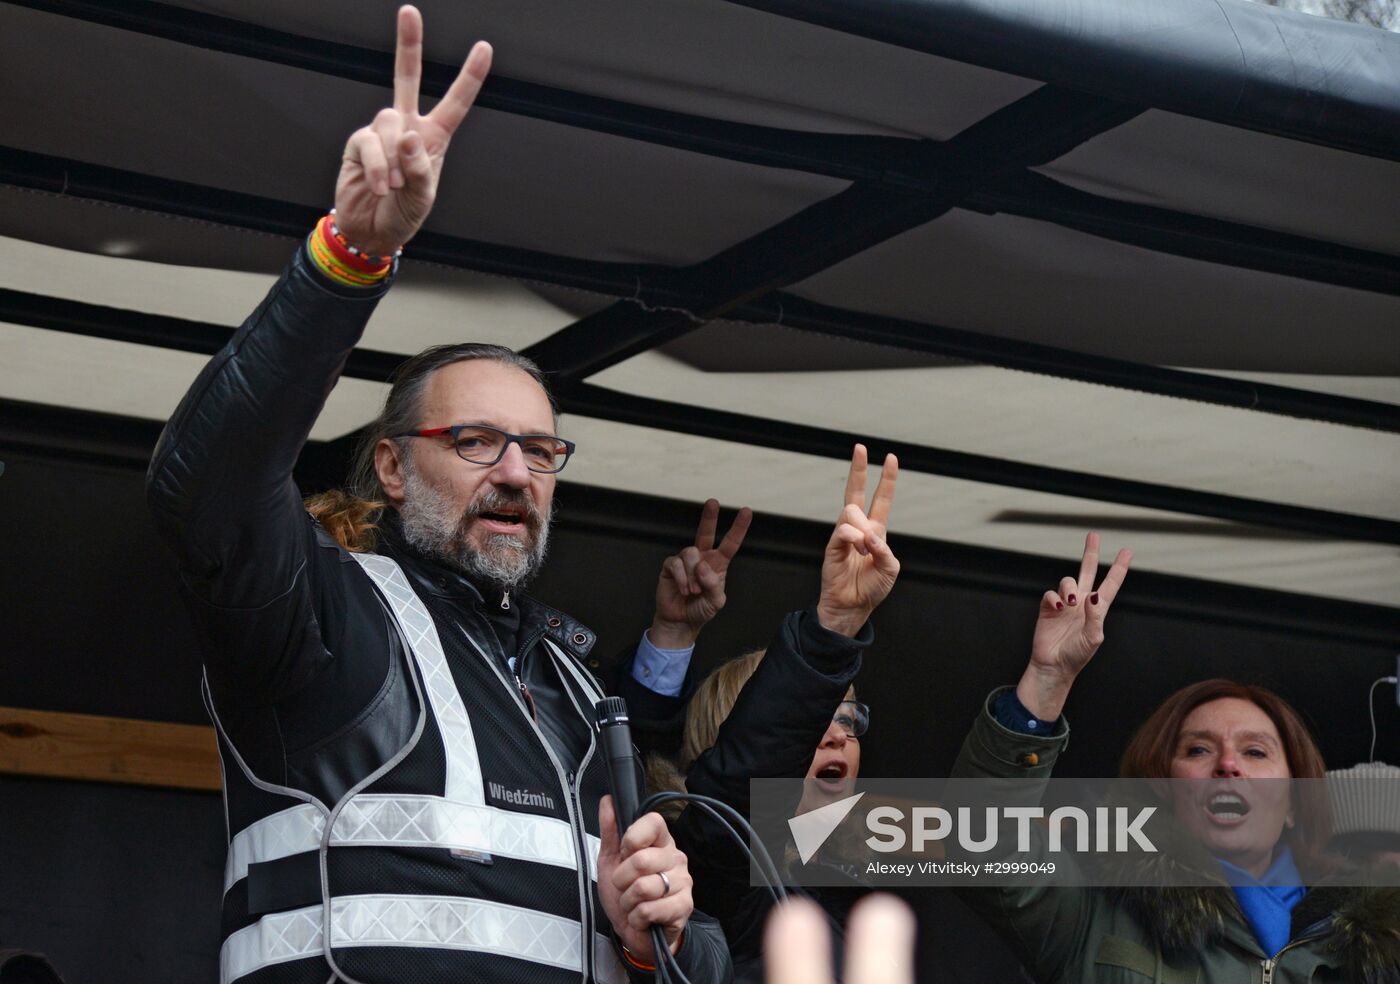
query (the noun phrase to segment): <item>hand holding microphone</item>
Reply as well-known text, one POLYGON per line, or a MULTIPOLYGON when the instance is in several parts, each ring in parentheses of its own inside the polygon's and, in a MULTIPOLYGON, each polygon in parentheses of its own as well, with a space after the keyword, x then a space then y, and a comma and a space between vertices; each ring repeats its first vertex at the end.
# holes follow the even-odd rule
POLYGON ((686 855, 677 848, 661 815, 653 812, 631 821, 640 801, 638 773, 627 721, 625 702, 618 698, 608 698, 597 705, 601 749, 607 762, 614 795, 601 799, 599 817, 602 844, 598 859, 598 885, 603 907, 619 939, 633 959, 648 965, 658 962, 650 929, 659 926, 672 952, 678 951, 681 934, 693 911, 692 886, 686 855))

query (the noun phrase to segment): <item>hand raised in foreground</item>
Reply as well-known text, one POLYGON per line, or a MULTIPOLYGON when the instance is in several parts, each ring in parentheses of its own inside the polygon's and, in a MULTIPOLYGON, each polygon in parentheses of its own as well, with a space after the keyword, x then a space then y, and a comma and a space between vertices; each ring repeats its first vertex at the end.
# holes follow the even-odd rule
POLYGON ((1132 552, 1125 548, 1119 551, 1109 571, 1096 590, 1093 584, 1098 573, 1100 541, 1098 533, 1090 532, 1086 538, 1078 579, 1064 577, 1057 590, 1047 591, 1042 597, 1033 637, 1031 657, 1016 694, 1027 709, 1043 720, 1057 720, 1073 681, 1092 658, 1104 640, 1104 624, 1108 611, 1125 579, 1132 559, 1132 552))
POLYGON ((663 649, 684 649, 694 644, 704 626, 723 608, 726 602, 725 587, 728 567, 742 545, 752 520, 752 509, 741 508, 725 537, 716 546, 715 541, 720 503, 711 498, 704 504, 693 544, 665 560, 658 580, 655 599, 655 612, 648 636, 653 645, 663 649))
POLYGON ((374 254, 387 255, 410 240, 425 221, 433 205, 444 158, 452 136, 472 106, 491 67, 492 48, 480 40, 472 48, 460 72, 438 105, 427 116, 419 113, 419 89, 422 71, 423 21, 418 9, 406 5, 398 11, 393 106, 381 109, 370 124, 354 132, 346 143, 335 195, 337 225, 349 242, 374 254))
POLYGON ((898 461, 893 454, 887 455, 867 513, 864 508, 867 473, 867 451, 864 445, 855 444, 846 486, 844 506, 826 548, 821 575, 821 593, 817 608, 818 621, 824 628, 855 638, 871 613, 890 593, 899 574, 900 564, 885 540, 898 472, 898 461))
MULTIPOLYGON (((846 931, 844 984, 914 984, 914 965, 915 920, 907 905, 890 895, 874 894, 860 901, 851 912, 846 931)), ((793 898, 774 909, 765 929, 764 946, 765 977, 768 984, 834 984, 827 919, 815 905, 805 899, 793 898)))
POLYGON ((686 856, 675 844, 661 815, 654 812, 641 816, 628 827, 625 836, 619 838, 612 796, 604 796, 600 803, 599 816, 601 836, 597 882, 602 905, 620 942, 641 962, 656 964, 650 927, 660 926, 673 953, 678 949, 681 934, 693 911, 692 883, 686 856))

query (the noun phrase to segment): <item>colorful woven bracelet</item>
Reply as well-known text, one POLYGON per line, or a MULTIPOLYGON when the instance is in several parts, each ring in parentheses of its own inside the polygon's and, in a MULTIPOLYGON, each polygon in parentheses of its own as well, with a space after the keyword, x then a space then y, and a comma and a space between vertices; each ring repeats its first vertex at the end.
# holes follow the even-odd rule
POLYGON ((380 274, 389 268, 397 255, 385 257, 371 255, 350 245, 336 227, 332 213, 322 218, 318 226, 328 250, 341 265, 365 274, 380 274))
POLYGON ((362 252, 351 254, 347 245, 332 236, 330 215, 320 220, 308 239, 308 252, 315 266, 332 281, 353 287, 371 287, 380 284, 395 267, 397 256, 386 259, 374 256, 375 263, 369 263, 362 252))

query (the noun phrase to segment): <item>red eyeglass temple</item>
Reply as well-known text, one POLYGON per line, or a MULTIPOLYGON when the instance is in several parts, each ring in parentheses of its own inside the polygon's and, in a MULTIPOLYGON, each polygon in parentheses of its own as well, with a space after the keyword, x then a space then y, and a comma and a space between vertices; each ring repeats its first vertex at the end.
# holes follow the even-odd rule
MULTIPOLYGON (((415 431, 414 434, 424 437, 429 437, 446 435, 451 433, 452 426, 439 428, 415 431)), ((567 453, 568 449, 566 445, 558 445, 555 449, 556 453, 567 453)))

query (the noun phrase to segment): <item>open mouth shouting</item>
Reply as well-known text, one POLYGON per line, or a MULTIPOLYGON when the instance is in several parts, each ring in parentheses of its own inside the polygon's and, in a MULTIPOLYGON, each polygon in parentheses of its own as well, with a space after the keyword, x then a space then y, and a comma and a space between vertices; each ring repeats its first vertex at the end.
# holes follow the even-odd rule
POLYGON ((817 769, 813 775, 813 779, 824 789, 831 792, 844 792, 847 787, 847 776, 850 768, 844 758, 831 758, 819 764, 817 769))
POLYGON ((1249 802, 1237 793, 1231 792, 1217 792, 1210 797, 1205 805, 1206 812, 1212 823, 1221 826, 1234 826, 1243 822, 1251 808, 1249 802))

